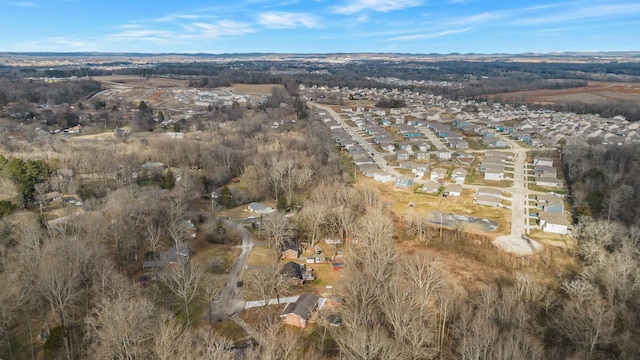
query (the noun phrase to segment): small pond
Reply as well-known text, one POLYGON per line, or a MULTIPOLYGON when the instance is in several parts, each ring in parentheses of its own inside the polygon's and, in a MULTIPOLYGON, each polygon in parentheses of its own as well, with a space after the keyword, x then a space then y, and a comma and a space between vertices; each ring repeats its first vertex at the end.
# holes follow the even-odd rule
POLYGON ((495 221, 487 219, 474 217, 470 216, 436 211, 429 214, 429 222, 436 224, 441 224, 448 227, 454 227, 460 222, 464 223, 464 229, 469 231, 482 232, 490 232, 495 231, 499 224, 495 221))

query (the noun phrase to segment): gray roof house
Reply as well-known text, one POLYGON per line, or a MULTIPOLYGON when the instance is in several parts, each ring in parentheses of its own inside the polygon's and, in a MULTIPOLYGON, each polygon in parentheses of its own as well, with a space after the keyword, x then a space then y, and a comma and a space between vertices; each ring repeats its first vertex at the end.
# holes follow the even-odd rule
POLYGON ((299 297, 297 301, 287 305, 280 317, 286 324, 303 328, 307 325, 307 322, 312 313, 318 305, 321 296, 314 294, 304 294, 299 297))
POLYGON ((175 264, 179 264, 188 261, 190 255, 190 251, 188 247, 184 244, 178 244, 177 246, 173 246, 168 250, 160 253, 155 258, 150 260, 144 261, 143 266, 143 270, 147 270, 157 268, 163 268, 168 265, 175 264))
POLYGON ((414 178, 411 176, 405 175, 395 179, 395 187, 400 188, 406 188, 412 186, 414 183, 414 178))
POLYGON ((488 196, 493 197, 499 200, 501 197, 501 190, 496 189, 492 188, 479 188, 476 190, 476 194, 479 198, 480 197, 488 196))
POLYGON ((477 195, 474 199, 474 203, 481 205, 492 206, 500 206, 500 199, 492 196, 484 195, 477 195))
POLYGON ((439 183, 432 181, 427 181, 423 184, 422 189, 422 191, 430 193, 438 193, 441 185, 439 183))
POLYGON ((248 206, 248 210, 255 213, 262 214, 267 214, 271 213, 275 211, 276 210, 272 208, 263 204, 255 202, 251 202, 248 206))

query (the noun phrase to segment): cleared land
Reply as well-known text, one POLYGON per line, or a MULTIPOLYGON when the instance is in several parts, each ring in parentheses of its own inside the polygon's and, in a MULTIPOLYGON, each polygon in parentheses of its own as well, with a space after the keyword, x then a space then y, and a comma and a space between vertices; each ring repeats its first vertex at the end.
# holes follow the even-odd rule
POLYGON ((578 102, 588 104, 608 104, 618 102, 632 102, 636 104, 640 104, 640 84, 636 83, 589 82, 587 87, 582 87, 569 89, 549 90, 539 90, 503 93, 494 95, 494 97, 499 97, 508 100, 512 99, 521 100, 532 103, 547 104, 554 104, 578 102))

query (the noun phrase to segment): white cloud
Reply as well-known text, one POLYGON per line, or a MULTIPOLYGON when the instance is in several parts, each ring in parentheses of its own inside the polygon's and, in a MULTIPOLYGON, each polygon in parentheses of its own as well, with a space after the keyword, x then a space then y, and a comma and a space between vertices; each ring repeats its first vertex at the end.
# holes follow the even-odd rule
POLYGON ((312 15, 307 13, 279 12, 266 12, 259 15, 258 22, 265 27, 274 29, 295 28, 301 26, 309 28, 318 28, 320 27, 318 19, 312 15))
POLYGON ((216 38, 224 36, 238 36, 256 31, 247 23, 234 21, 232 20, 221 20, 213 23, 195 23, 191 24, 193 29, 197 31, 196 37, 216 38))
POLYGON ((387 40, 388 41, 409 41, 413 40, 426 39, 435 38, 467 32, 471 30, 471 28, 465 28, 461 29, 455 29, 449 30, 433 33, 427 33, 408 35, 395 37, 387 40))
POLYGON ((161 22, 172 22, 178 20, 194 20, 203 18, 208 17, 210 17, 210 15, 197 14, 181 14, 175 13, 177 14, 170 14, 154 19, 154 21, 161 22))
POLYGON ((588 20, 605 17, 630 16, 640 14, 640 4, 636 3, 612 3, 610 4, 589 5, 577 8, 573 7, 567 9, 563 11, 556 11, 549 14, 543 14, 535 16, 524 17, 515 21, 514 24, 523 26, 538 25, 557 23, 565 23, 571 21, 577 21, 588 20))
POLYGON ((58 44, 63 46, 65 51, 74 50, 88 51, 96 49, 95 47, 95 43, 74 39, 58 37, 50 38, 47 40, 51 43, 58 44))
POLYGON ((365 11, 388 12, 422 5, 422 0, 397 0, 393 1, 385 0, 355 0, 347 5, 341 6, 336 6, 332 7, 332 12, 339 14, 353 14, 365 11))

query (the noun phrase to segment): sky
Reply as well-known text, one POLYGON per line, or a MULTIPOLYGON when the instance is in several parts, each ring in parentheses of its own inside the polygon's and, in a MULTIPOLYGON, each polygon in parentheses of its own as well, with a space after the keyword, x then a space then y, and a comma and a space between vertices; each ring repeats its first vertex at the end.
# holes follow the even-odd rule
POLYGON ((153 53, 349 53, 366 52, 389 53, 484 53, 504 53, 584 51, 640 51, 640 0, 620 0, 532 1, 512 0, 315 0, 208 0, 28 0, 0 0, 0 51, 33 52, 130 52, 153 53))

